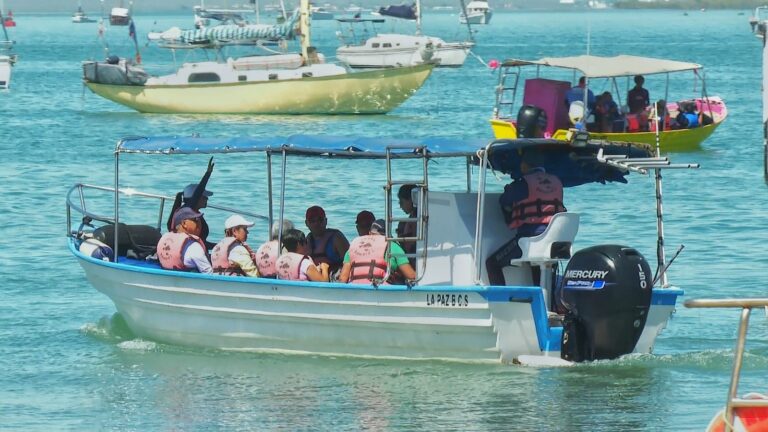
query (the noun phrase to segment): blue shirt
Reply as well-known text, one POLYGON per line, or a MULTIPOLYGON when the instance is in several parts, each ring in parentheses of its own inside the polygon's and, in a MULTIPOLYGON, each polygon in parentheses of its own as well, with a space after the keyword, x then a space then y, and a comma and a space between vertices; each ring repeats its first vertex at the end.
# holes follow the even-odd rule
MULTIPOLYGON (((576 86, 578 87, 571 87, 566 94, 566 103, 569 107, 575 101, 584 101, 584 88, 576 86)), ((591 90, 587 89, 587 104, 589 109, 593 109, 595 102, 595 96, 591 90)))

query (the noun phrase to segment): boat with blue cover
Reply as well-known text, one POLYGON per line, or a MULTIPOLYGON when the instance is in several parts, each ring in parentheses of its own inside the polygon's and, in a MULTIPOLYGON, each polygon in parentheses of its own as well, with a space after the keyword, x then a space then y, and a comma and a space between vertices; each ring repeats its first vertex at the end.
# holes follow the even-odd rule
POLYGON ((112 188, 79 183, 71 187, 67 196, 68 247, 92 285, 111 299, 133 333, 139 337, 173 344, 229 350, 412 359, 439 359, 507 364, 531 357, 572 362, 611 358, 633 352, 650 353, 658 334, 665 327, 683 290, 672 286, 665 275, 669 264, 664 255, 660 176, 656 176, 659 249, 655 275, 639 250, 620 244, 594 246, 571 253, 580 222, 578 212, 558 212, 541 235, 520 239, 521 255, 503 266, 504 284, 490 285, 485 263, 488 256, 513 237, 499 208, 491 172, 518 177, 523 154, 539 155, 542 168, 559 177, 566 189, 596 182, 615 187, 627 182, 627 176, 696 165, 672 165, 666 157, 655 156, 648 145, 591 141, 586 133, 574 133, 571 140, 527 139, 486 141, 454 138, 414 138, 311 136, 218 138, 190 137, 132 137, 121 140, 114 150, 116 170, 124 157, 180 156, 196 154, 217 155, 259 153, 266 157, 267 212, 260 214, 208 204, 208 211, 236 212, 257 220, 251 234, 262 233, 266 241, 271 224, 284 220, 287 194, 285 178, 318 173, 287 172, 287 161, 296 158, 323 158, 340 167, 368 159, 386 173, 384 203, 387 242, 416 242, 413 258, 416 279, 404 285, 296 281, 204 274, 163 269, 150 255, 161 235, 161 228, 171 196, 138 192, 116 171, 112 188), (466 165, 466 184, 457 191, 434 186, 432 161, 452 159, 466 165), (395 218, 397 186, 413 183, 417 215, 395 218), (397 237, 393 225, 405 221, 417 225, 415 237, 397 237), (129 203, 131 208, 157 209, 158 215, 149 219, 120 212, 129 203), (273 174, 273 159, 281 161, 280 175, 273 174))

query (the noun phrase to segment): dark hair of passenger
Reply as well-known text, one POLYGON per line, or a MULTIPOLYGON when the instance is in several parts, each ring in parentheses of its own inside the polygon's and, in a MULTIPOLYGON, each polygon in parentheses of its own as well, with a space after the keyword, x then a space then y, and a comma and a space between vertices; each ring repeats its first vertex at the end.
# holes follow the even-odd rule
POLYGON ((301 231, 296 229, 290 229, 283 233, 282 243, 285 248, 290 252, 296 252, 299 245, 306 243, 306 238, 305 234, 301 231))
POLYGON ((412 200, 412 191, 416 188, 416 184, 405 184, 400 187, 398 191, 398 198, 412 200))

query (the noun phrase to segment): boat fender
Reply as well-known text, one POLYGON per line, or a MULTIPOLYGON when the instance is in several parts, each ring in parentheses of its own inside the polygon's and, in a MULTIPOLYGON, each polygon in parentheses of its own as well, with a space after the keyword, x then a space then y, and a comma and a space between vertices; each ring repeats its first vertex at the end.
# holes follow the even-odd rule
POLYGON ((114 257, 113 249, 106 244, 94 238, 87 238, 79 245, 79 251, 85 255, 94 258, 105 261, 111 261, 114 257))

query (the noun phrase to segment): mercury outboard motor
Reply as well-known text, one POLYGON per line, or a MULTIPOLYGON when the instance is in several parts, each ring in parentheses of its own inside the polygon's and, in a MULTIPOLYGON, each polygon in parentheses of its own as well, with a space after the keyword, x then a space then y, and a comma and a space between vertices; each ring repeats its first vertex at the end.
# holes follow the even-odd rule
POLYGON ((633 351, 645 326, 652 295, 652 277, 649 264, 636 249, 617 245, 598 245, 578 251, 568 263, 562 283, 562 302, 568 310, 564 319, 561 353, 563 359, 576 362, 615 358, 633 351))
POLYGON ((533 105, 523 105, 518 112, 517 121, 517 133, 519 138, 533 138, 542 137, 547 124, 547 117, 546 112, 542 109, 533 105))

